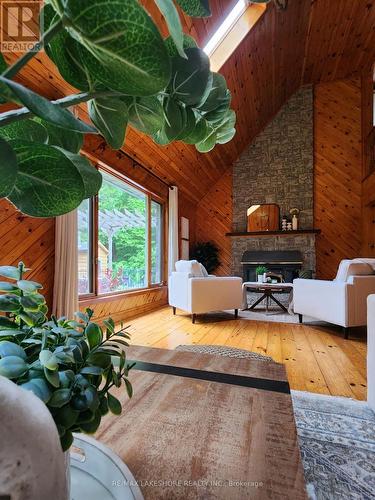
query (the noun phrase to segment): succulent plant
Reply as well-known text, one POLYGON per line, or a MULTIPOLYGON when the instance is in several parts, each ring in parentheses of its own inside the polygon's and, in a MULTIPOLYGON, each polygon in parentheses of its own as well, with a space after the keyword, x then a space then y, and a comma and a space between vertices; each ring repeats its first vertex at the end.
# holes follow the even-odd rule
POLYGON ((109 391, 114 387, 120 387, 123 383, 130 398, 132 395, 132 386, 128 378, 128 374, 133 365, 127 364, 125 349, 128 345, 129 335, 124 327, 116 331, 114 321, 110 319, 103 321, 104 329, 92 321, 93 311, 87 308, 85 313, 77 312, 76 319, 47 317, 48 310, 44 297, 40 292, 42 285, 33 281, 24 279, 24 274, 29 271, 21 261, 17 267, 9 266, 0 266, 0 275, 8 280, 0 282, 0 311, 7 315, 0 317, 0 374, 27 390, 31 391, 46 404, 57 426, 63 450, 67 450, 73 442, 73 432, 93 433, 98 429, 102 417, 109 411, 118 416, 122 410, 122 403, 109 391))

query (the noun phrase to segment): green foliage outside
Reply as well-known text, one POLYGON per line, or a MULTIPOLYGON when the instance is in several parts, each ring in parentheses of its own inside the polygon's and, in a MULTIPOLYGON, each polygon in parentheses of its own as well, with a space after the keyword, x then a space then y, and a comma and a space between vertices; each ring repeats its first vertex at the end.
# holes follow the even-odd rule
MULTIPOLYGON (((125 227, 117 231, 113 238, 113 270, 115 274, 121 268, 144 269, 146 261, 146 241, 147 235, 146 231, 147 225, 135 228, 129 227, 125 227)), ((99 196, 99 210, 105 209, 110 211, 116 209, 120 211, 125 209, 135 215, 143 215, 146 221, 146 195, 143 198, 135 196, 124 190, 117 188, 104 180, 99 196)), ((108 249, 108 238, 106 233, 100 227, 100 219, 99 222, 99 241, 108 249)))

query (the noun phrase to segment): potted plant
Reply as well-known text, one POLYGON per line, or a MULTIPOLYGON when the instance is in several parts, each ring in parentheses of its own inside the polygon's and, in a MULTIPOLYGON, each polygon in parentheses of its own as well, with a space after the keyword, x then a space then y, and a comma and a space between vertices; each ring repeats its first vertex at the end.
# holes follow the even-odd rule
POLYGON ((266 267, 262 265, 263 266, 258 266, 256 269, 257 280, 259 283, 263 283, 266 282, 266 278, 265 274, 267 273, 267 269, 266 267))
POLYGON ((215 271, 215 270, 220 264, 218 257, 219 249, 214 243, 210 242, 197 242, 193 247, 190 253, 190 258, 195 259, 203 265, 206 269, 209 274, 215 271))
POLYGON ((0 276, 9 280, 0 282, 0 311, 7 315, 0 317, 0 374, 25 389, 31 391, 46 404, 56 424, 63 451, 68 450, 73 441, 73 432, 94 433, 98 428, 104 415, 109 411, 116 415, 121 414, 122 406, 119 400, 111 394, 111 388, 124 385, 130 398, 132 395, 132 386, 128 378, 128 374, 133 365, 127 364, 125 349, 128 345, 129 334, 122 328, 116 332, 113 319, 104 320, 104 329, 92 321, 93 311, 87 308, 85 313, 80 312, 76 313, 77 319, 57 318, 53 316, 48 320, 46 302, 40 291, 42 286, 38 283, 24 279, 24 275, 28 270, 21 261, 17 267, 9 266, 0 266, 0 276))

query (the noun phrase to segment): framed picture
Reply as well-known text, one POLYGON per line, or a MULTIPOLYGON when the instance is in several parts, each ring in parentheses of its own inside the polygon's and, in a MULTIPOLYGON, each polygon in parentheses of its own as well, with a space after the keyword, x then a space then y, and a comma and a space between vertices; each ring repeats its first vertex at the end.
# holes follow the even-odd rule
POLYGON ((189 260, 189 219, 185 218, 186 217, 181 217, 180 219, 181 237, 180 254, 180 258, 183 260, 189 260))

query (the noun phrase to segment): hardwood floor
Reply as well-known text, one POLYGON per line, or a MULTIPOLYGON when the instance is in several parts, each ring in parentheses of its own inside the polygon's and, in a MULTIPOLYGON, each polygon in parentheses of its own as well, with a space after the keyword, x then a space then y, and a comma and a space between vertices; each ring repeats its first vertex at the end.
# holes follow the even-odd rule
POLYGON ((354 332, 349 340, 345 340, 339 328, 317 325, 301 325, 297 324, 255 321, 246 319, 235 320, 227 313, 198 316, 196 324, 192 324, 190 316, 180 311, 174 317, 170 307, 164 308, 130 320, 131 344, 173 349, 180 344, 208 344, 225 345, 249 350, 269 355, 276 361, 286 365, 290 385, 292 389, 349 397, 361 400, 366 400, 366 337, 364 332, 354 332))

